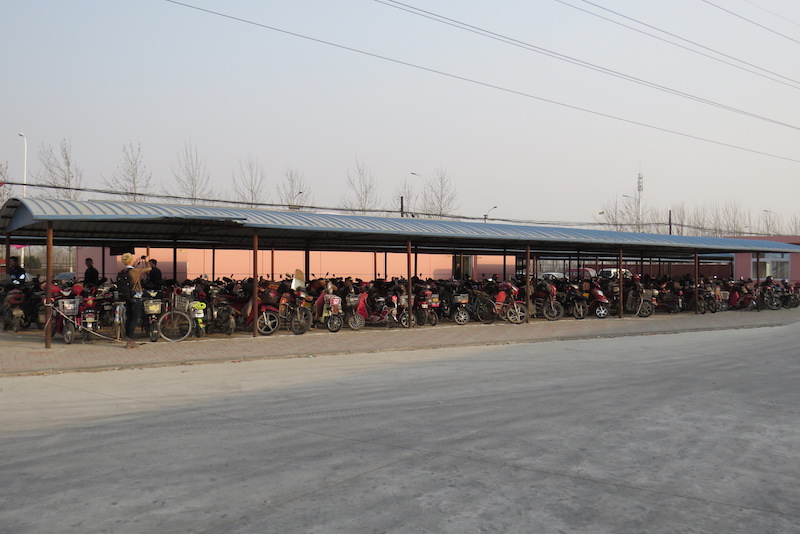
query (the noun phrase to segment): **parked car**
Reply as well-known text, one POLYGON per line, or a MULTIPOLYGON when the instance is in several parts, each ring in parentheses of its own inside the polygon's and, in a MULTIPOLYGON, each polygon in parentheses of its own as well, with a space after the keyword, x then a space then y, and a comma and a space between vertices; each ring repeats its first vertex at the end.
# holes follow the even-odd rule
POLYGON ((543 280, 560 280, 565 278, 565 274, 558 272, 545 272, 540 275, 539 278, 543 280))
MULTIPOLYGON (((614 268, 604 268, 599 271, 598 276, 601 278, 617 278, 618 269, 614 268)), ((628 270, 623 268, 622 273, 624 278, 630 278, 634 275, 628 270)))
POLYGON ((592 279, 597 277, 597 270, 590 268, 581 268, 579 269, 573 268, 568 270, 568 275, 570 279, 592 279))

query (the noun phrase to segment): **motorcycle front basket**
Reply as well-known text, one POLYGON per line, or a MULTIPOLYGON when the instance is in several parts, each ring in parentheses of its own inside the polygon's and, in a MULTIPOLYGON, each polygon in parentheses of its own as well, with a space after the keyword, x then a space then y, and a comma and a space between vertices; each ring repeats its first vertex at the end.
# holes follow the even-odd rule
POLYGON ((74 316, 78 315, 79 304, 78 299, 59 299, 58 302, 59 311, 65 315, 70 316, 74 316))
POLYGON ((162 304, 161 300, 149 299, 144 301, 143 300, 143 305, 144 313, 148 315, 156 315, 161 313, 162 304))

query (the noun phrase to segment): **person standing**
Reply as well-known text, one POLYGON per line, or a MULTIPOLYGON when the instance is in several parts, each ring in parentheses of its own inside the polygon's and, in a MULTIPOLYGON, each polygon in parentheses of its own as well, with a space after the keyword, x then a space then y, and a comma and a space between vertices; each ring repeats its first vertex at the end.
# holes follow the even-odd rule
MULTIPOLYGON (((148 265, 142 267, 134 266, 134 259, 132 253, 126 253, 122 255, 122 262, 125 267, 118 275, 117 285, 121 300, 125 301, 127 314, 125 324, 126 348, 138 348, 138 344, 135 343, 133 337, 141 315, 143 293, 141 279, 142 275, 150 271, 151 267, 148 265)), ((146 260, 146 256, 141 256, 136 265, 140 265, 146 260)))
POLYGON ((157 266, 157 260, 153 259, 149 259, 149 264, 151 268, 150 272, 148 274, 148 280, 150 288, 151 289, 159 291, 163 288, 163 279, 161 270, 157 266))
POLYGON ((8 260, 7 268, 7 272, 12 282, 16 282, 21 283, 25 282, 26 278, 26 273, 24 268, 20 265, 18 256, 11 256, 8 260))
POLYGON ((93 258, 86 258, 85 262, 86 268, 87 266, 84 276, 84 284, 96 286, 99 280, 99 273, 97 269, 93 266, 93 258))

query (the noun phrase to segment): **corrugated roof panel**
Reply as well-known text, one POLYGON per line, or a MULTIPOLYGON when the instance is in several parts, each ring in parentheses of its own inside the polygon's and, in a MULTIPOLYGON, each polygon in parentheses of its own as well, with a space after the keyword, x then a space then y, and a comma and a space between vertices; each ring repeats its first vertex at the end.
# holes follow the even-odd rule
MULTIPOLYGON (((156 221, 170 221, 173 226, 183 219, 200 229, 205 221, 233 222, 240 230, 227 226, 213 235, 216 241, 224 235, 241 240, 248 236, 241 228, 264 230, 273 238, 314 240, 334 237, 342 242, 336 245, 348 245, 356 249, 368 235, 370 245, 398 246, 408 238, 421 240, 431 246, 450 247, 497 247, 511 243, 562 250, 567 247, 611 250, 614 246, 632 249, 659 249, 690 252, 800 252, 800 247, 779 242, 719 238, 618 232, 614 231, 410 218, 323 214, 293 210, 283 211, 228 207, 136 203, 113 201, 79 201, 27 198, 9 200, 0 211, 0 231, 21 235, 41 235, 42 221, 62 221, 74 235, 87 235, 94 239, 100 238, 105 231, 117 238, 126 233, 130 239, 154 239, 158 237, 156 221), (100 220, 109 223, 98 226, 100 220)), ((180 238, 188 240, 203 240, 209 232, 188 235, 183 231, 180 238)), ((199 232, 193 225, 187 232, 199 232)))

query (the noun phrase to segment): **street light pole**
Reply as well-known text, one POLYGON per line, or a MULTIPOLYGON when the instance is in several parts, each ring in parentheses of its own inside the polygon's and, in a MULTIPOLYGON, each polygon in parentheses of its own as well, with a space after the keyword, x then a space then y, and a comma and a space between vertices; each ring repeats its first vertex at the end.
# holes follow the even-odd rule
MULTIPOLYGON (((19 136, 23 137, 24 147, 23 176, 23 198, 26 198, 27 172, 28 149, 27 144, 27 139, 24 133, 19 132, 19 136)), ((25 248, 20 248, 20 265, 24 265, 25 253, 25 248)))
POLYGON ((484 223, 487 223, 489 213, 493 210, 497 208, 499 206, 495 206, 490 209, 484 214, 484 223))
POLYGON ((24 144, 24 151, 23 174, 23 198, 27 197, 26 196, 27 172, 28 149, 27 144, 27 139, 24 133, 18 133, 23 138, 24 144))

